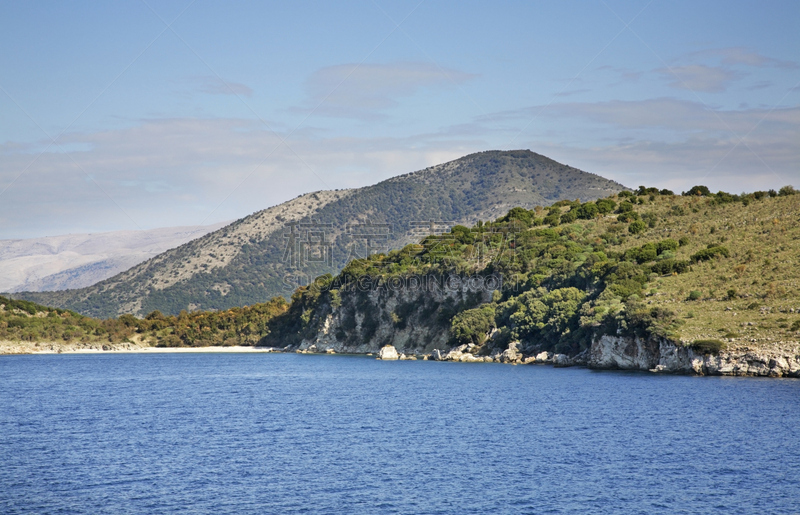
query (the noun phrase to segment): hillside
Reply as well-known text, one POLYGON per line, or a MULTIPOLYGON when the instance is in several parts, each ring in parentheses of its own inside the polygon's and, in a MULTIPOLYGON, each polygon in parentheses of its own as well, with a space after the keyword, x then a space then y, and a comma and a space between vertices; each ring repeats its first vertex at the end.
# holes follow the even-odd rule
POLYGON ((10 299, 0 296, 0 354, 28 353, 42 351, 60 352, 91 349, 96 350, 135 350, 144 347, 189 347, 253 345, 268 335, 270 321, 277 315, 285 312, 288 306, 285 300, 279 297, 268 302, 217 312, 207 312, 183 313, 178 316, 166 316, 156 312, 141 320, 128 314, 117 318, 101 320, 83 316, 68 310, 47 307, 28 301, 10 299))
POLYGON ((73 234, 26 239, 0 240, 0 292, 29 291, 51 291, 86 287, 126 270, 169 249, 174 248, 222 227, 228 223, 221 223, 207 226, 171 227, 137 231, 118 231, 89 234, 73 234))
POLYGON ((112 317, 127 313, 142 316, 155 310, 170 314, 186 310, 223 309, 266 301, 276 295, 290 296, 296 287, 323 273, 336 274, 351 258, 404 246, 432 231, 440 233, 455 224, 472 224, 480 220, 495 219, 516 205, 530 209, 562 199, 596 199, 625 189, 622 185, 559 163, 528 150, 483 152, 359 189, 310 193, 285 203, 253 214, 205 236, 159 255, 124 272, 87 288, 45 293, 21 292, 13 296, 49 305, 65 308, 96 317, 112 317), (297 222, 295 236, 291 236, 290 222, 297 222), (289 241, 294 241, 293 252, 287 252, 289 241))
POLYGON ((374 352, 388 344, 409 355, 439 352, 464 360, 533 360, 535 356, 561 356, 559 362, 630 368, 741 375, 800 375, 800 196, 792 188, 744 195, 712 194, 702 186, 678 196, 666 190, 640 188, 636 194, 625 191, 596 202, 559 202, 547 209, 514 209, 494 222, 456 227, 448 234, 427 237, 421 244, 352 262, 336 277, 324 276, 310 287, 298 289, 288 311, 275 319, 274 328, 261 344, 290 349, 345 352, 374 352))

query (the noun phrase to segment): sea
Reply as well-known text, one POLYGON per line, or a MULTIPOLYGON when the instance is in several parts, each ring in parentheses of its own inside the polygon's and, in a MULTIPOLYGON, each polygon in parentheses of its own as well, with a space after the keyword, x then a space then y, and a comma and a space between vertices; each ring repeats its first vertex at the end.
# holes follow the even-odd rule
POLYGON ((5 514, 242 514, 381 514, 714 513, 735 514, 800 513, 800 380, 721 377, 695 377, 543 366, 409 361, 379 361, 366 356, 247 353, 0 355, 0 513, 5 514))

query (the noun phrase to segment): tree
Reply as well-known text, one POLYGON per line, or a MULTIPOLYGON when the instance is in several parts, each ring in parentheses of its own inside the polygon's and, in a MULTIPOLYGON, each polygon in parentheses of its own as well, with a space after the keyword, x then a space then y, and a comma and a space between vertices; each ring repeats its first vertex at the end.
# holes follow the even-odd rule
POLYGON ((684 196, 711 196, 711 193, 708 187, 701 185, 697 185, 692 187, 689 191, 683 193, 684 196))

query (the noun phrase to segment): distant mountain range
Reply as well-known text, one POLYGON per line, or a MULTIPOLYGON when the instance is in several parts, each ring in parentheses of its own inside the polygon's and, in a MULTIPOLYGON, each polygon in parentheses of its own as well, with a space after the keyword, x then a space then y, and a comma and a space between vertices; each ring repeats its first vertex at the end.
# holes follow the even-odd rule
POLYGON ((480 220, 492 220, 504 215, 513 207, 519 206, 531 209, 538 205, 545 206, 562 199, 595 200, 626 189, 623 185, 557 162, 528 150, 481 152, 362 188, 310 193, 246 217, 197 239, 165 252, 112 277, 85 288, 52 292, 22 292, 13 296, 51 306, 68 308, 93 317, 110 317, 128 313, 142 316, 155 310, 174 315, 182 310, 220 309, 262 302, 274 296, 290 296, 296 287, 323 273, 337 273, 350 259, 403 246, 427 234, 445 232, 455 224, 471 225, 480 220))
POLYGON ((231 223, 224 222, 212 225, 157 228, 149 230, 121 231, 87 234, 74 234, 24 239, 0 240, 0 292, 32 291, 36 292, 83 288, 113 276, 167 250, 181 245, 231 223))

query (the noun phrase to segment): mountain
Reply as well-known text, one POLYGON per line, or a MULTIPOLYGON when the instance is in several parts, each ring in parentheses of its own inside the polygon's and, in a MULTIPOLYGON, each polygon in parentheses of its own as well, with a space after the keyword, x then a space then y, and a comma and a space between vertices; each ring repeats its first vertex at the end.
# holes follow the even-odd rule
POLYGON ((431 232, 440 234, 455 225, 495 219, 517 205, 529 209, 563 199, 593 200, 624 190, 623 185, 557 162, 528 150, 482 152, 358 189, 314 192, 253 214, 186 244, 163 253, 124 272, 86 288, 53 292, 21 292, 13 296, 98 317, 111 317, 126 313, 141 315, 157 310, 171 315, 183 310, 222 309, 262 302, 279 295, 288 296, 299 286, 324 273, 337 273, 350 259, 401 247, 431 232))
POLYGON ((222 227, 230 222, 204 226, 171 227, 134 231, 118 231, 89 234, 74 234, 27 239, 0 240, 0 291, 10 292, 21 291, 48 291, 86 287, 113 276, 165 251, 183 244, 222 227))

